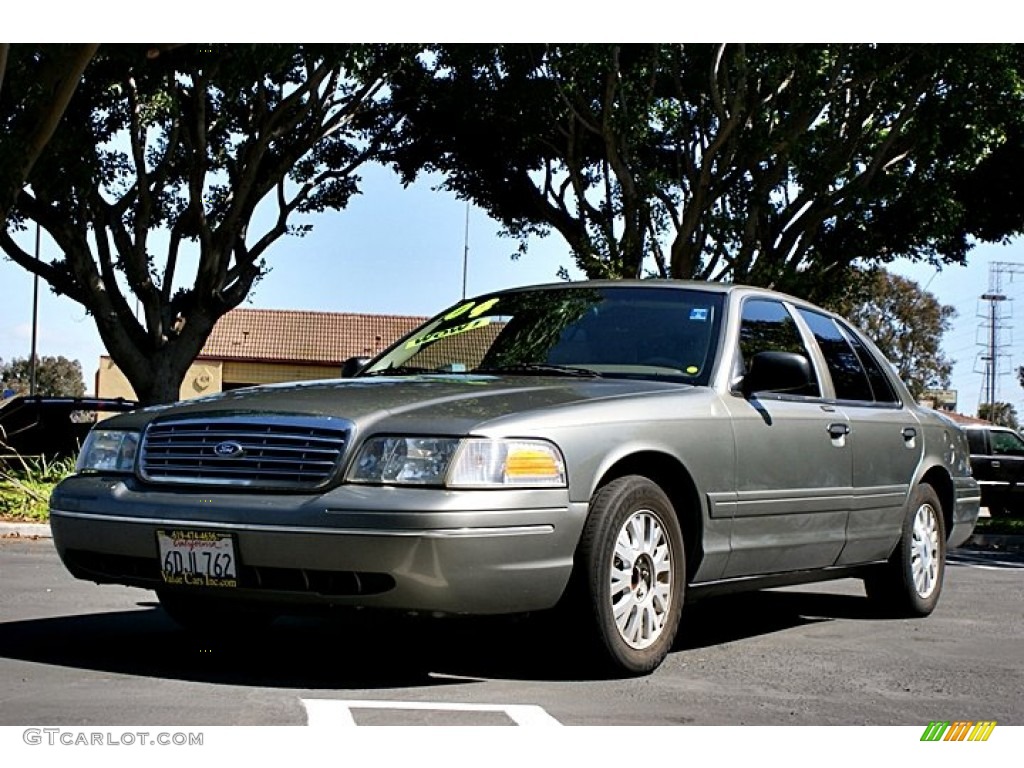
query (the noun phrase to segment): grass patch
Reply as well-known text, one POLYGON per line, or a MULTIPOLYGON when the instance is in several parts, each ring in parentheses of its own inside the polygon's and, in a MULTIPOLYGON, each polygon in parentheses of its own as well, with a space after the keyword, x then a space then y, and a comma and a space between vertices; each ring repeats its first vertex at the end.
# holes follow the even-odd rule
POLYGON ((1024 535, 1024 518, 1020 517, 1009 517, 1007 518, 980 518, 975 527, 975 534, 981 534, 1006 535, 1024 535))
POLYGON ((8 456, 5 463, 0 463, 0 519, 43 523, 48 521, 48 503, 53 487, 65 477, 74 471, 74 459, 66 459, 51 461, 41 457, 8 456))

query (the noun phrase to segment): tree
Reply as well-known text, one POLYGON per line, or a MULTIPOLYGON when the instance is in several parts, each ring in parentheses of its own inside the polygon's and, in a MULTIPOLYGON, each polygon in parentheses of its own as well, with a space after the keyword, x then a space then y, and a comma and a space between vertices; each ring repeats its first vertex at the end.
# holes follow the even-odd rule
MULTIPOLYGON (((397 76, 393 93, 411 110, 391 157, 408 181, 425 168, 445 173, 444 187, 482 206, 514 236, 555 230, 566 239, 581 269, 590 277, 668 277, 730 280, 775 287, 822 299, 842 285, 844 275, 856 262, 888 262, 898 256, 962 263, 975 233, 960 195, 982 159, 1001 146, 1021 119, 1021 48, 1015 46, 723 45, 659 45, 439 46, 397 76)), ((1018 231, 1024 220, 999 222, 1018 231)))
POLYGON ((997 402, 993 404, 985 403, 980 405, 978 411, 978 417, 986 420, 996 425, 1010 428, 1014 430, 1019 430, 1019 424, 1016 410, 1011 404, 1003 402, 997 402))
POLYGON ((832 303, 832 307, 866 332, 890 361, 915 398, 921 397, 925 390, 948 388, 953 363, 941 353, 942 336, 949 328, 956 311, 952 306, 942 305, 933 294, 926 292, 913 280, 879 269, 874 271, 857 273, 844 299, 832 303))
POLYGON ((31 46, 0 43, 0 222, 4 221, 25 184, 32 169, 57 128, 88 64, 96 54, 99 44, 62 44, 31 46))
POLYGON ((110 46, 90 64, 67 109, 66 122, 37 162, 0 237, 0 245, 10 259, 46 280, 54 290, 82 304, 93 316, 105 346, 144 404, 176 400, 180 382, 219 317, 242 302, 266 270, 269 247, 286 233, 302 234, 308 227, 288 224, 294 214, 343 208, 357 189, 357 167, 376 156, 380 142, 400 117, 384 108, 386 75, 404 59, 398 47, 286 45, 188 45, 169 48, 156 57, 148 46, 110 46), (31 222, 39 223, 55 241, 63 256, 49 263, 37 261, 18 245, 12 233, 31 222), (277 209, 264 232, 249 231, 256 209, 263 201, 277 209), (184 279, 181 273, 187 250, 197 259, 196 271, 184 279))
MULTIPOLYGON (((83 379, 83 374, 80 362, 76 360, 70 360, 62 356, 45 356, 37 359, 36 372, 36 394, 45 396, 64 397, 83 397, 86 389, 83 379)), ((15 358, 5 365, 0 364, 0 382, 3 389, 10 389, 19 394, 30 394, 31 367, 29 358, 15 358)))

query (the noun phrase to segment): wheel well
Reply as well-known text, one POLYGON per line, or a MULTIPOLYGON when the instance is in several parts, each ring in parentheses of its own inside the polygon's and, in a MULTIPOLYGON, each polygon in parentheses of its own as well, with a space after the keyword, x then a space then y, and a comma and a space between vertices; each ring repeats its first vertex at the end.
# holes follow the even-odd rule
POLYGON ((955 506, 955 490, 951 478, 943 468, 937 466, 931 468, 922 478, 922 482, 929 484, 936 492, 942 505, 942 510, 947 539, 952 531, 955 506))
POLYGON ((612 466, 600 480, 595 490, 621 477, 632 475, 645 477, 658 485, 666 493, 674 508, 682 530, 686 555, 687 581, 691 580, 697 570, 702 558, 702 519, 700 498, 696 487, 686 467, 672 456, 656 452, 641 452, 625 457, 612 466))

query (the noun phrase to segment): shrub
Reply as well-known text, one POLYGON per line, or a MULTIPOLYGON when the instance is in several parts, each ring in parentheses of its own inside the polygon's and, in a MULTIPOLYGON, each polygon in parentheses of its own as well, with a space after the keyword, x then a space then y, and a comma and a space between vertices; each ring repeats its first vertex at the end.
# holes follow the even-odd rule
POLYGON ((34 522, 46 522, 48 518, 48 503, 53 487, 74 470, 74 459, 48 460, 44 457, 28 457, 16 455, 7 455, 0 462, 0 518, 34 522))

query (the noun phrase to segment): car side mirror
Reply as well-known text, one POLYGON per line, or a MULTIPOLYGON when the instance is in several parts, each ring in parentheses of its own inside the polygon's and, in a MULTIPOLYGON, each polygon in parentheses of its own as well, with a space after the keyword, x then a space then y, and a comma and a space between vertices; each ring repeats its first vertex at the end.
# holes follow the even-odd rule
POLYGON ((351 378, 356 376, 364 368, 371 358, 366 356, 355 356, 347 359, 343 362, 341 370, 341 378, 351 378))
POLYGON ((742 383, 742 392, 747 398, 758 392, 798 392, 812 383, 810 363, 804 355, 788 352, 766 351, 755 354, 751 360, 750 369, 742 383))

